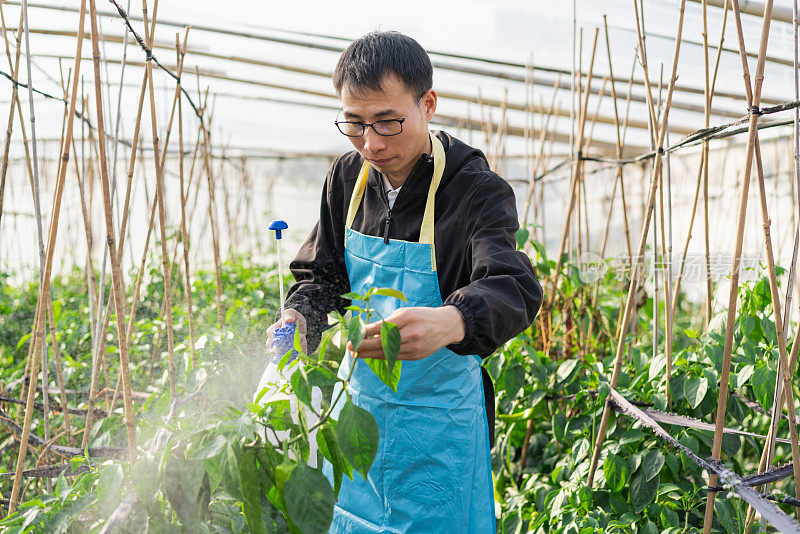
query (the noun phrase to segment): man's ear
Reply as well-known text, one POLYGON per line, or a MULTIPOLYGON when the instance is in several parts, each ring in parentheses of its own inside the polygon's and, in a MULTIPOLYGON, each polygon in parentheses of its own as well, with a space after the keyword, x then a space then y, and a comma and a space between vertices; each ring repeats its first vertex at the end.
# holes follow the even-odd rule
POLYGON ((420 106, 425 116, 426 121, 430 122, 435 114, 438 98, 438 97, 434 89, 429 89, 423 97, 420 106))

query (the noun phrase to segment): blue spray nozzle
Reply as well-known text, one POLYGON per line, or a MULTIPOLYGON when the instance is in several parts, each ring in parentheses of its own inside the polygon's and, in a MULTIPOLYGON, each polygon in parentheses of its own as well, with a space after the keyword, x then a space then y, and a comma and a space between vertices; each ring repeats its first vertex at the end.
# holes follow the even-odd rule
POLYGON ((282 231, 287 229, 288 225, 285 221, 281 220, 275 220, 270 224, 269 229, 276 232, 276 239, 282 239, 282 231))

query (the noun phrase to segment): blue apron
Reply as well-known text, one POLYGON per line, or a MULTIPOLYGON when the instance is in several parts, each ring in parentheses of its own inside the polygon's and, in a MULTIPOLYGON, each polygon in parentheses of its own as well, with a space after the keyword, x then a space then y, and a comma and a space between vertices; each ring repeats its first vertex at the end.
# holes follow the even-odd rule
MULTIPOLYGON (((346 353, 338 373, 344 379, 355 364, 349 386, 352 402, 370 412, 376 419, 380 434, 379 449, 367 479, 355 472, 353 482, 344 477, 329 533, 495 533, 495 524, 488 430, 479 357, 458 355, 444 347, 420 361, 403 361, 400 380, 396 393, 386 386, 365 363, 346 353)), ((388 246, 382 238, 357 233, 351 227, 365 190, 369 165, 364 161, 351 200, 345 227, 345 261, 352 292, 362 292, 373 286, 394 288, 406 294, 407 304, 394 298, 375 296, 370 304, 385 318, 401 306, 441 307, 442 301, 436 269, 434 242, 434 197, 443 173, 445 155, 441 141, 431 134, 434 156, 434 168, 418 243, 391 239, 388 246)), ((332 467, 326 461, 323 470, 332 482, 332 467)), ((342 406, 341 401, 333 412, 336 419, 342 406)))

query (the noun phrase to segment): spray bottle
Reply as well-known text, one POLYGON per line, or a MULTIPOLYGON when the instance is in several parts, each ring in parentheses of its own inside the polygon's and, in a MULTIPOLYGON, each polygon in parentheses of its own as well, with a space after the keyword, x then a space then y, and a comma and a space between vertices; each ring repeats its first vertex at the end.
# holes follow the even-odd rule
POLYGON ((282 254, 281 250, 282 232, 288 228, 287 222, 281 220, 276 220, 270 224, 269 229, 275 232, 277 258, 279 282, 280 306, 280 324, 282 325, 273 332, 272 339, 269 349, 270 357, 270 361, 277 364, 286 353, 291 350, 290 362, 297 357, 297 352, 293 349, 296 330, 296 323, 284 324, 284 318, 285 314, 284 295, 282 254))
MULTIPOLYGON (((296 331, 296 323, 284 323, 285 308, 284 303, 283 266, 281 247, 282 231, 288 228, 287 223, 281 220, 277 220, 270 223, 269 230, 275 231, 278 272, 279 276, 280 312, 280 326, 273 331, 272 338, 268 348, 267 365, 254 396, 254 402, 261 397, 258 401, 262 406, 274 401, 289 400, 293 419, 296 425, 298 421, 297 411, 299 405, 296 396, 286 394, 291 376, 298 366, 302 368, 303 362, 297 359, 298 354, 294 347, 294 342, 296 331), (282 369, 278 369, 279 362, 291 349, 292 353, 282 369), (260 393, 266 388, 262 396, 260 393)), ((317 461, 316 429, 309 434, 309 442, 310 454, 307 464, 316 468, 317 461)), ((276 438, 282 440, 289 439, 289 431, 279 431, 268 433, 262 437, 276 446, 278 445, 276 438)), ((312 403, 317 413, 321 413, 321 403, 322 393, 318 387, 312 387, 312 403)), ((306 411, 306 419, 309 425, 315 424, 318 419, 310 410, 303 406, 306 411)))

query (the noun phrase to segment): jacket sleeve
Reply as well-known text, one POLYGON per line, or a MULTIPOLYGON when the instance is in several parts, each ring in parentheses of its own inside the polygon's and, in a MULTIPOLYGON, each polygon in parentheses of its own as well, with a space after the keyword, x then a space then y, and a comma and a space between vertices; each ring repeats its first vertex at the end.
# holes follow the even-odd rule
POLYGON ((334 310, 342 311, 349 302, 339 296, 350 291, 344 260, 344 226, 342 210, 342 184, 335 180, 338 160, 329 168, 322 194, 319 220, 290 264, 290 269, 296 281, 290 289, 285 303, 286 307, 296 309, 306 318, 308 350, 313 351, 318 346, 322 332, 328 328, 327 314, 334 310))
POLYGON ((477 354, 486 357, 507 341, 528 327, 533 321, 541 305, 543 292, 529 259, 523 252, 516 250, 516 232, 519 227, 514 192, 506 181, 492 173, 492 177, 479 187, 470 201, 468 213, 473 215, 466 221, 466 233, 469 237, 465 261, 471 266, 470 284, 456 290, 445 300, 444 305, 453 305, 459 309, 465 321, 465 338, 460 342, 447 347, 458 354, 477 354))

